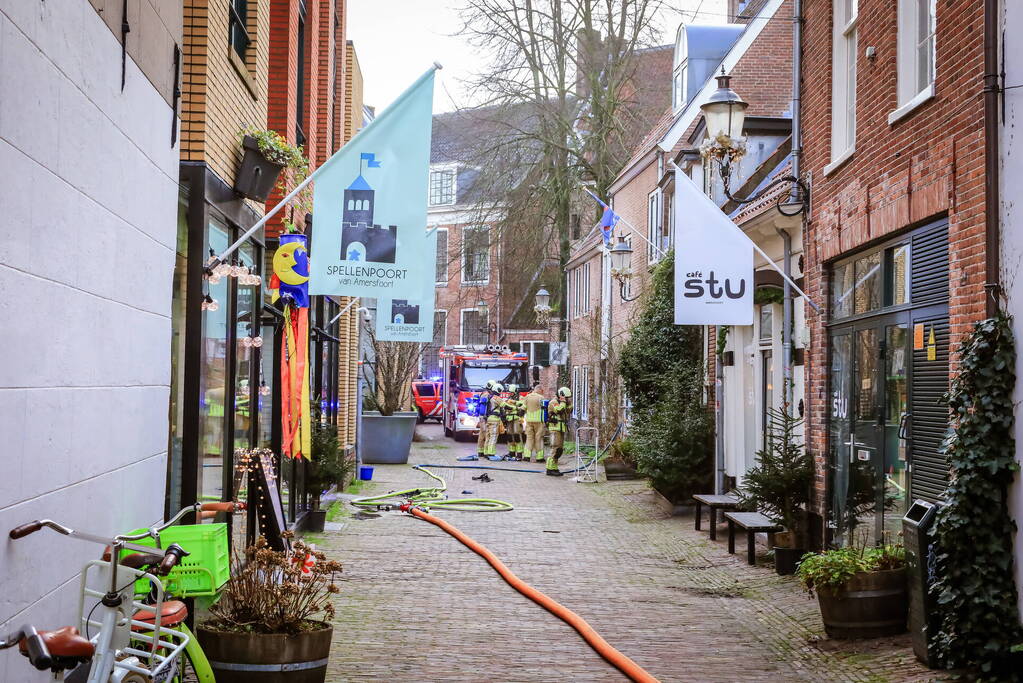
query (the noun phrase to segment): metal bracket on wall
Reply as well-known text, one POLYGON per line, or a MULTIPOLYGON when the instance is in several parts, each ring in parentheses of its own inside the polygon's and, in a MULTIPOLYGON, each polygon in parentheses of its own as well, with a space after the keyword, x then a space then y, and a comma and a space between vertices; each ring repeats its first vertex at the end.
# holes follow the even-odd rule
POLYGON ((130 32, 130 26, 128 20, 128 0, 123 0, 122 9, 121 37, 122 49, 121 80, 121 91, 123 92, 125 86, 126 80, 127 34, 130 32))
POLYGON ((176 144, 178 131, 177 118, 178 104, 181 96, 180 77, 181 48, 175 43, 173 54, 173 68, 174 72, 173 79, 172 99, 171 136, 171 148, 176 144))

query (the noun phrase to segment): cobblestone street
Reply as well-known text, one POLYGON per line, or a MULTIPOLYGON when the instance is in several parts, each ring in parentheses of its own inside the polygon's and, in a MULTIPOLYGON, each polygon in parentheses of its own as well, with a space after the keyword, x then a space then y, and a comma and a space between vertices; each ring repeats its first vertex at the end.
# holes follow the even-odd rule
MULTIPOLYGON (((498 555, 517 575, 584 617, 606 640, 663 681, 926 681, 932 676, 913 659, 908 637, 844 643, 825 639, 816 602, 807 598, 793 578, 776 576, 770 567, 747 567, 743 551, 729 557, 724 532, 715 543, 693 528, 692 517, 668 517, 643 481, 580 484, 537 474, 490 472, 491 484, 471 480, 480 470, 439 469, 453 497, 464 491, 512 502, 516 510, 506 513, 438 512, 498 555)), ((571 628, 512 589, 480 558, 438 528, 394 511, 366 521, 352 518, 349 510, 324 534, 313 539, 346 566, 339 598, 329 681, 615 681, 624 677, 599 657, 571 628)), ((475 448, 442 438, 439 426, 419 427, 427 441, 415 444, 410 463, 455 463, 455 458, 475 448)), ((405 466, 376 466, 374 481, 362 494, 429 484, 428 477, 405 466)), ((516 463, 494 463, 499 467, 517 467, 516 463)))

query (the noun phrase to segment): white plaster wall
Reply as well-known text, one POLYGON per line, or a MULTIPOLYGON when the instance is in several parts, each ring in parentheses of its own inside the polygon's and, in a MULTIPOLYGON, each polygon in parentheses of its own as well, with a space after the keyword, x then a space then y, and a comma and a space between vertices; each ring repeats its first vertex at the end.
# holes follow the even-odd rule
MULTIPOLYGON (((1015 402, 1018 407, 1023 401, 1023 213, 1023 204, 1018 190, 1023 184, 1023 139, 1020 127, 1023 123, 1023 89, 1016 88, 1003 92, 1005 117, 999 132, 1001 166, 999 184, 1001 236, 1001 271, 1002 283, 1008 303, 1008 311, 1013 317, 1013 327, 1017 345, 1015 402)), ((1003 41, 1002 46, 1005 69, 1005 85, 1011 86, 1023 83, 1023 42, 1016 38, 1023 29, 1023 4, 1015 0, 1004 0, 1002 11, 1003 25, 1001 35, 1015 37, 1003 41)), ((1015 543, 1015 568, 1020 614, 1023 615, 1023 483, 1018 473, 1010 493, 1010 510, 1017 524, 1015 543)), ((1015 427, 1016 457, 1022 464, 1021 449, 1023 445, 1023 414, 1017 409, 1015 427)))
MULTIPOLYGON (((12 542, 5 532, 20 523, 46 517, 102 533, 114 533, 150 523, 162 517, 168 425, 170 310, 176 227, 178 148, 169 145, 173 112, 129 57, 124 92, 120 85, 121 46, 87 0, 0 0, 0 216, 0 333, 3 351, 0 367, 0 571, 0 630, 28 621, 47 628, 72 622, 77 599, 75 580, 82 563, 99 555, 101 548, 46 531, 12 542)), ((33 680, 21 657, 10 651, 0 658, 1 681, 33 680)))

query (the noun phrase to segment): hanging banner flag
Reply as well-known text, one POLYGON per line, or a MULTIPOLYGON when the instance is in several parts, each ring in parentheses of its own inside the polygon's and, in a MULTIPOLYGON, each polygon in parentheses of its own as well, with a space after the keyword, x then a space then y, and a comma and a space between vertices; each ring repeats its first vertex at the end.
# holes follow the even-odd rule
POLYGON ((428 343, 433 340, 433 325, 435 305, 436 257, 437 231, 433 230, 427 238, 425 248, 432 257, 422 256, 423 260, 429 262, 430 268, 424 271, 425 278, 419 283, 418 294, 414 297, 398 299, 379 297, 377 301, 375 336, 378 341, 403 341, 428 343))
POLYGON ((753 296, 753 247, 750 240, 690 178, 676 168, 675 175, 675 324, 698 325, 752 325, 754 317, 753 296))
POLYGON ((314 234, 315 249, 311 259, 309 289, 310 294, 372 297, 413 298, 422 296, 425 277, 434 278, 434 251, 428 251, 425 232, 430 148, 431 142, 434 68, 426 73, 390 106, 317 170, 313 196, 314 234))
POLYGON ((284 233, 280 235, 280 245, 272 258, 273 272, 270 283, 273 303, 283 300, 284 341, 281 345, 280 368, 282 439, 282 450, 284 455, 294 458, 304 457, 311 460, 311 434, 309 366, 309 309, 308 278, 309 258, 306 235, 299 233, 284 233))

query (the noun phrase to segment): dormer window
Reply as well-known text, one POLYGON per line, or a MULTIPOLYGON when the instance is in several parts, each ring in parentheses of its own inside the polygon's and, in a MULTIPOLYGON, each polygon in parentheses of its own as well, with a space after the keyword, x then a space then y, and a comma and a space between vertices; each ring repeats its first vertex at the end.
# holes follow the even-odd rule
POLYGON ((454 166, 441 167, 431 168, 429 179, 429 202, 430 206, 450 205, 455 203, 456 189, 456 170, 454 166))
POLYGON ((673 78, 672 97, 673 111, 678 112, 687 102, 687 73, 688 59, 686 41, 686 32, 684 26, 680 26, 677 33, 673 64, 673 78))

